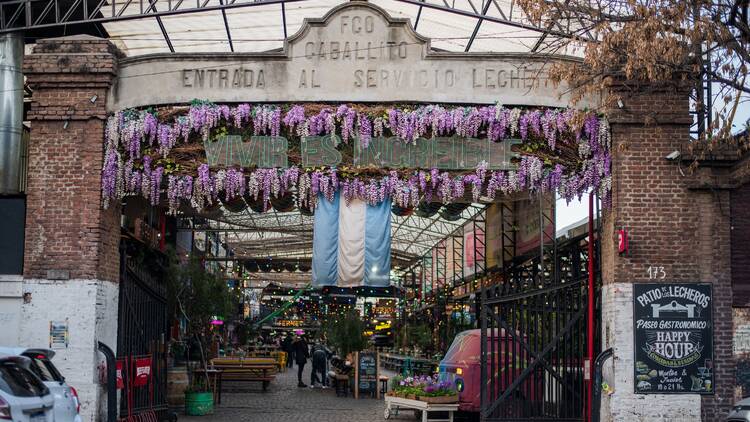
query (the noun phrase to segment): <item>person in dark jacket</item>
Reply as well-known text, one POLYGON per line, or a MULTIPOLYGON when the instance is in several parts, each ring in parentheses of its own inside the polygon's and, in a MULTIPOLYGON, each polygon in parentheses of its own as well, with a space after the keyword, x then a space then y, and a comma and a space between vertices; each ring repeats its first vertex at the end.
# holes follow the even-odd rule
POLYGON ((312 358, 311 387, 314 387, 318 382, 323 388, 327 388, 327 361, 330 356, 330 351, 322 344, 316 344, 313 348, 312 358), (320 380, 318 380, 318 374, 320 374, 320 380))
POLYGON ((302 380, 302 374, 306 363, 310 355, 309 350, 308 344, 303 337, 297 337, 292 347, 294 352, 296 362, 298 366, 298 387, 306 387, 302 380))
POLYGON ((282 341, 281 346, 282 351, 287 352, 287 367, 293 367, 294 357, 293 349, 292 344, 293 346, 293 340, 291 335, 287 334, 282 341))

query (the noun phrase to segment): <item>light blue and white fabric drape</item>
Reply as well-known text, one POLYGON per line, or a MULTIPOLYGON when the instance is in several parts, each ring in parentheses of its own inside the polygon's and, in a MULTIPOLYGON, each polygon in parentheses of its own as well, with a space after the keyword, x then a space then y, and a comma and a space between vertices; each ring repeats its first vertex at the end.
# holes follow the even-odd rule
POLYGON ((369 205, 359 200, 352 200, 348 206, 337 192, 332 203, 320 196, 315 213, 312 268, 312 277, 313 287, 327 286, 350 287, 363 286, 384 287, 390 284, 391 215, 390 210, 391 206, 390 199, 376 205, 369 205))

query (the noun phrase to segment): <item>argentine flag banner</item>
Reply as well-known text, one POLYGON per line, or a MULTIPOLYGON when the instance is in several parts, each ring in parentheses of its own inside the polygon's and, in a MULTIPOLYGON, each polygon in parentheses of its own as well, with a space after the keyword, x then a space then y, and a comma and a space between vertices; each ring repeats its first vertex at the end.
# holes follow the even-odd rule
POLYGON ((348 205, 337 192, 332 202, 320 195, 314 216, 312 272, 312 283, 314 287, 330 286, 347 287, 365 286, 385 287, 390 285, 391 251, 391 203, 389 199, 375 205, 370 205, 363 201, 354 199, 348 205))

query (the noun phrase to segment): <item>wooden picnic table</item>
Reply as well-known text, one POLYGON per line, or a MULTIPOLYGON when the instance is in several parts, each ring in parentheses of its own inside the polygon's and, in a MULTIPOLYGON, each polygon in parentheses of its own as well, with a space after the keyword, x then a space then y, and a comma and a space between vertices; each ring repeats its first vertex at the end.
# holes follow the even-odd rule
POLYGON ((221 370, 221 375, 220 377, 222 382, 240 381, 251 382, 262 382, 262 387, 265 392, 272 381, 273 381, 277 372, 277 365, 274 363, 269 363, 265 362, 261 363, 248 360, 238 360, 216 359, 211 361, 211 369, 221 370))

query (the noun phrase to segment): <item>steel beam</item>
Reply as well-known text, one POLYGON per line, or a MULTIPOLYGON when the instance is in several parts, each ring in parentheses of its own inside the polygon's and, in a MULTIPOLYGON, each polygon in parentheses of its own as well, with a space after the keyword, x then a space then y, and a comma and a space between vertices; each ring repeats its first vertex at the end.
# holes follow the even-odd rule
MULTIPOLYGON (((156 20, 162 34, 169 49, 172 54, 175 50, 168 33, 166 29, 160 16, 156 16, 156 20)), ((152 10, 157 13, 156 5, 156 1, 159 0, 155 0, 150 4, 146 11, 152 10)))
POLYGON ((155 11, 152 3, 146 0, 126 0, 118 10, 116 2, 112 2, 111 9, 107 8, 108 13, 104 14, 105 9, 101 4, 89 12, 88 2, 77 0, 61 15, 56 13, 53 17, 49 12, 54 6, 59 6, 60 0, 11 0, 0 3, 0 33, 24 31, 36 29, 59 27, 76 24, 101 23, 178 15, 182 14, 223 10, 295 2, 305 0, 260 0, 254 1, 248 0, 230 1, 225 4, 209 5, 207 1, 197 1, 194 6, 181 7, 186 3, 182 0, 170 1, 166 10, 155 11), (128 12, 130 5, 136 6, 134 11, 128 12), (82 18, 72 18, 81 14, 82 18))
MULTIPOLYGON (((158 11, 153 7, 156 1, 142 0, 125 0, 118 9, 116 2, 112 1, 111 8, 105 8, 102 0, 91 10, 87 1, 75 0, 62 15, 58 11, 60 0, 8 0, 0 4, 0 33, 23 31, 46 28, 60 27, 73 24, 102 23, 168 16, 199 12, 220 11, 231 9, 281 4, 283 13, 281 18, 285 21, 285 3, 306 0, 231 0, 210 5, 208 0, 198 1, 192 6, 187 6, 185 0, 170 0, 167 4, 167 9, 158 11), (50 13, 54 9, 56 13, 50 13)), ((581 36, 565 31, 557 31, 518 21, 508 18, 491 16, 480 13, 472 6, 470 10, 457 8, 446 2, 441 4, 431 3, 425 0, 394 0, 404 3, 416 5, 419 9, 415 23, 415 29, 419 22, 422 7, 493 22, 513 27, 565 38, 581 38, 581 36)), ((483 9, 486 14, 488 3, 483 9)), ((593 41, 589 36, 585 36, 587 40, 593 41)))
MULTIPOLYGON (((483 18, 479 18, 469 40, 465 48, 465 52, 469 52, 474 41, 477 35, 481 25, 484 19, 483 18)), ((486 16, 490 5, 494 0, 484 0, 486 1, 482 9, 481 15, 486 16)))
MULTIPOLYGON (((231 32, 228 23, 227 17, 225 9, 222 9, 221 12, 225 28, 230 50, 232 52, 234 52, 233 39, 232 41, 231 32)), ((224 5, 224 0, 219 0, 220 5, 224 5)))

